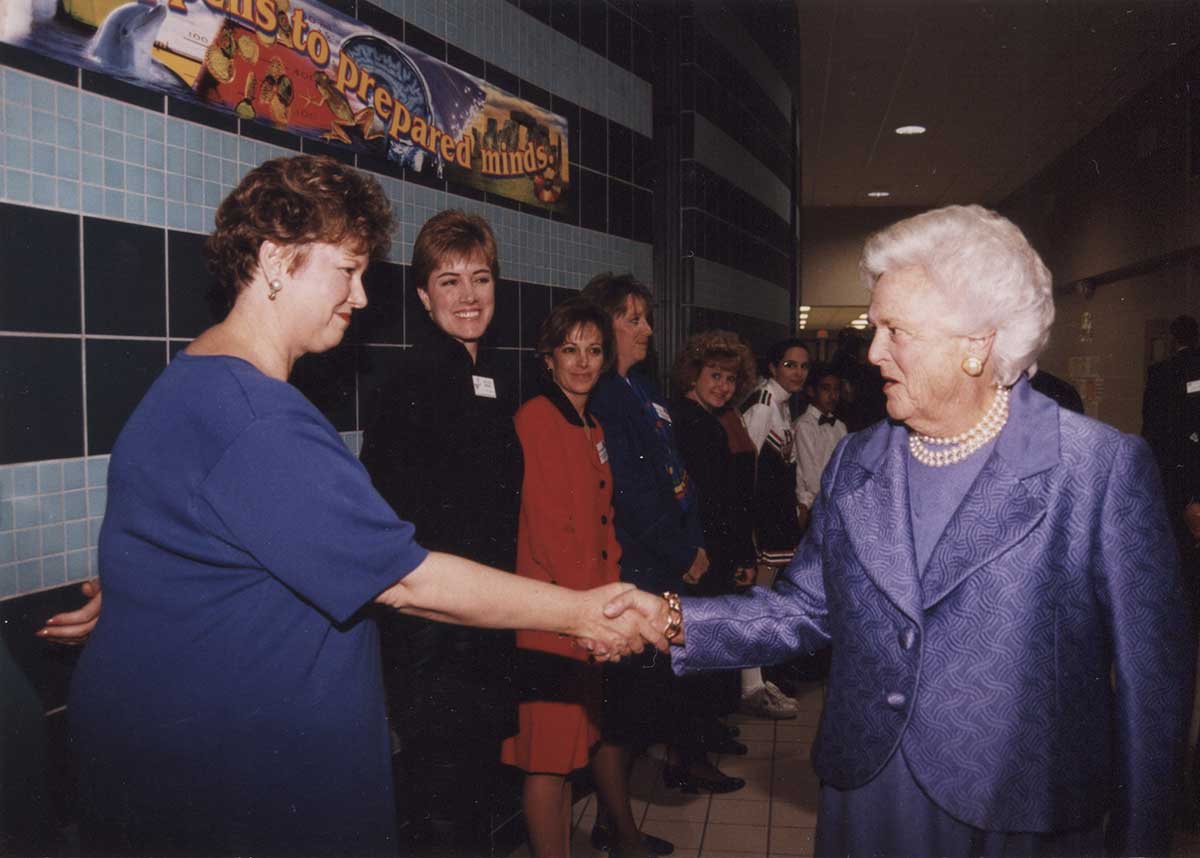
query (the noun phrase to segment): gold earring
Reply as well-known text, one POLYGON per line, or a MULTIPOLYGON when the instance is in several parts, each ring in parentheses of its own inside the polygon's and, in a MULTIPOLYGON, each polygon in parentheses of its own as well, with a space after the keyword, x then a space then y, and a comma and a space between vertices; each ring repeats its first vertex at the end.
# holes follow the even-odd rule
POLYGON ((966 374, 972 377, 979 377, 983 371, 983 363, 981 359, 975 356, 969 356, 962 361, 961 368, 966 374))
POLYGON ((277 295, 282 289, 282 283, 278 279, 274 279, 268 282, 268 289, 269 291, 268 298, 272 301, 276 300, 277 295))

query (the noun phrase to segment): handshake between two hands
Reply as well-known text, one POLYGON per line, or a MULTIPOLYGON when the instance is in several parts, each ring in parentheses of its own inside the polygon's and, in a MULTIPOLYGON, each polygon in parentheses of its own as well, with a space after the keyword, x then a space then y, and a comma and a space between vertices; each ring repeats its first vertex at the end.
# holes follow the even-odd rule
POLYGON ((682 635, 668 640, 665 635, 671 618, 667 600, 661 596, 642 591, 627 583, 615 583, 579 593, 581 604, 577 626, 573 633, 576 645, 588 651, 593 658, 602 661, 616 661, 626 656, 639 653, 647 646, 652 646, 663 652, 667 651, 670 643, 682 643, 682 635))

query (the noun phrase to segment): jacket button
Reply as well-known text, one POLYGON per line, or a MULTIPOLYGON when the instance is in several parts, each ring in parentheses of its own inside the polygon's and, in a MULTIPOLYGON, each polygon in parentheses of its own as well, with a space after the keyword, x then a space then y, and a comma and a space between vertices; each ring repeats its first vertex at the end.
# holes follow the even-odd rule
POLYGON ((601 522, 604 526, 608 523, 608 519, 606 515, 602 515, 601 518, 601 522))
POLYGON ((887 695, 886 700, 888 706, 894 709, 899 710, 905 706, 906 702, 906 696, 899 692, 892 692, 887 695))
POLYGON ((601 558, 605 560, 606 560, 608 555, 606 550, 602 550, 601 553, 601 558))
POLYGON ((606 481, 604 480, 600 480, 599 485, 599 487, 603 489, 606 485, 606 481))
POLYGON ((916 633, 911 627, 901 630, 898 637, 900 646, 903 650, 911 650, 916 640, 916 633))

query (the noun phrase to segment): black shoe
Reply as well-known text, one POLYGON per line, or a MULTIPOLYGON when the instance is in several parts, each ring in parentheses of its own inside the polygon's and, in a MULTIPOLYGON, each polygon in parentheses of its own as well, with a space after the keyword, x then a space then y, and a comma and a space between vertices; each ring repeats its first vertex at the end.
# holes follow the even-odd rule
MULTIPOLYGON (((664 856, 672 854, 674 850, 674 845, 668 841, 643 832, 642 837, 642 846, 655 855, 664 856)), ((593 848, 599 851, 609 851, 611 835, 607 826, 595 824, 591 832, 590 841, 593 848)))
POLYGON ((720 794, 733 792, 739 790, 745 786, 746 782, 741 778, 723 775, 718 778, 711 778, 689 774, 686 767, 666 765, 663 770, 663 777, 664 785, 669 788, 679 788, 686 793, 697 793, 701 791, 720 794))

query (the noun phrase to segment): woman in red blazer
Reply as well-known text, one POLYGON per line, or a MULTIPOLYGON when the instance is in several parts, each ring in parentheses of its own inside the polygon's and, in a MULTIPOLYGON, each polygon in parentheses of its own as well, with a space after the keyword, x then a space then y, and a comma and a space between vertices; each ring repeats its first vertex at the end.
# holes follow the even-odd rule
MULTIPOLYGON (((613 357, 611 322, 606 313, 591 302, 577 297, 557 306, 542 326, 537 350, 547 369, 542 394, 528 401, 514 417, 525 458, 518 535, 517 574, 574 589, 585 589, 619 580, 620 547, 613 527, 612 478, 601 426, 587 411, 588 396, 613 357)), ((628 787, 618 747, 600 742, 601 672, 569 638, 551 633, 524 631, 516 633, 519 652, 519 733, 503 742, 502 761, 526 771, 522 800, 534 858, 565 858, 570 854, 571 788, 567 775, 592 763, 597 792, 614 820, 617 852, 641 848, 641 838, 629 808, 628 787)))

